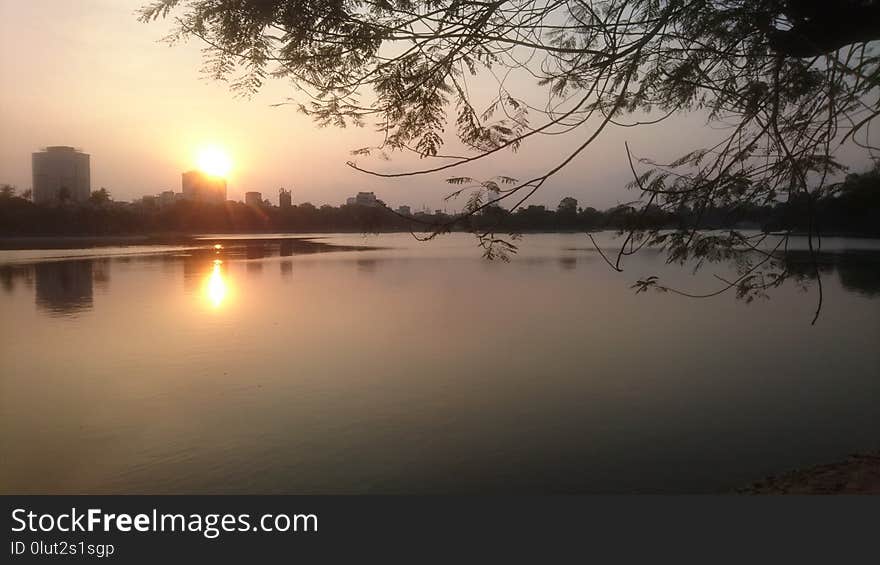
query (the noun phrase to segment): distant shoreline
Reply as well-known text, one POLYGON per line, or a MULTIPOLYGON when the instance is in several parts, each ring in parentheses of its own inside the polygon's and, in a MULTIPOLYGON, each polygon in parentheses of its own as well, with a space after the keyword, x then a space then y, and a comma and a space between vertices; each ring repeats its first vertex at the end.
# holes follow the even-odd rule
MULTIPOLYGON (((0 236, 0 250, 68 249, 95 247, 141 245, 181 245, 192 244, 202 241, 206 234, 196 233, 158 233, 152 234, 105 235, 56 235, 0 236)), ((340 233, 349 234, 365 233, 360 231, 336 231, 284 232, 235 232, 210 234, 227 238, 237 236, 303 236, 318 234, 324 235, 340 233)), ((878 236, 847 233, 822 233, 821 237, 840 237, 864 239, 880 239, 878 236)), ((588 233, 578 230, 527 230, 519 233, 523 235, 561 233, 588 233)), ((410 233, 409 231, 395 231, 367 232, 372 235, 410 233)), ((806 237, 808 233, 791 233, 792 236, 806 237)), ((468 232, 456 230, 452 233, 468 233, 468 232)), ((616 231, 614 230, 598 230, 602 231, 616 231)))
POLYGON ((0 237, 0 250, 60 249, 72 249, 92 247, 141 245, 178 245, 196 242, 196 236, 180 234, 162 234, 156 235, 77 236, 16 236, 0 237))

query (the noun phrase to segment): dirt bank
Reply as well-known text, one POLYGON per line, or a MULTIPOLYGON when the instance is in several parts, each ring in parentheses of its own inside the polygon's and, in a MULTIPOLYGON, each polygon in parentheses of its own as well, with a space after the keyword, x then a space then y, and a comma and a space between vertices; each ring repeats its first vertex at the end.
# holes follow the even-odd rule
POLYGON ((880 494, 880 451, 852 455, 845 461, 792 471, 781 475, 770 477, 737 491, 744 494, 880 494))

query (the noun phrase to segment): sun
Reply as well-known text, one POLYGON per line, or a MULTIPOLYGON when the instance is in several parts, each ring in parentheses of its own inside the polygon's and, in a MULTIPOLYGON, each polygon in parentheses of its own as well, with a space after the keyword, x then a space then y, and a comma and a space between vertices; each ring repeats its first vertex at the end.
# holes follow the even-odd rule
POLYGON ((203 172, 211 176, 226 177, 232 168, 232 162, 228 154, 222 149, 215 146, 207 147, 200 150, 198 155, 197 162, 198 168, 203 172))

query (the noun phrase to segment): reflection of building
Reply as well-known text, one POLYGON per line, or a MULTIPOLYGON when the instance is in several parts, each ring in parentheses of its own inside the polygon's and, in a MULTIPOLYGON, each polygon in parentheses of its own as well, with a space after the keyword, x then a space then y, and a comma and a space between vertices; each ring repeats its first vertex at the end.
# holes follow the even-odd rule
POLYGON ((378 261, 375 259, 358 259, 356 262, 359 271, 368 272, 372 272, 376 270, 376 266, 378 265, 378 261))
POLYGON ((291 191, 280 188, 279 193, 279 207, 284 208, 290 208, 292 205, 292 195, 291 191))
POLYGON ((45 203, 61 201, 86 202, 90 196, 90 156, 71 147, 65 146, 50 146, 43 151, 32 154, 33 196, 35 203, 45 203))
POLYGON ((37 305, 48 310, 53 313, 64 315, 91 308, 93 303, 93 265, 92 260, 78 260, 74 261, 57 261, 35 264, 36 294, 35 299, 37 305))
POLYGON ((208 175, 200 171, 195 170, 182 173, 183 199, 205 202, 222 203, 226 201, 227 187, 226 179, 219 177, 208 175))
POLYGON ((262 197, 260 192, 251 191, 245 193, 245 204, 251 206, 258 207, 262 205, 262 197))
POLYGON ((262 243, 258 242, 247 242, 245 245, 245 259, 262 259, 268 256, 267 249, 266 245, 262 243))

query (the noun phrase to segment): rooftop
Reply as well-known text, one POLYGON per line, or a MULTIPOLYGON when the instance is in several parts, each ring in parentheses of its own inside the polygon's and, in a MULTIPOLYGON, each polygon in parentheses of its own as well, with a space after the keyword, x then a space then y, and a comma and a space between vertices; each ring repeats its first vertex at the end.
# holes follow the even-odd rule
POLYGON ((61 152, 69 153, 70 152, 74 152, 83 153, 82 149, 71 146, 66 146, 61 145, 57 146, 47 146, 42 149, 43 152, 50 152, 54 153, 61 152))

